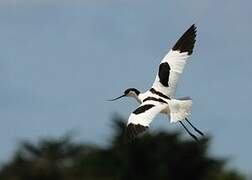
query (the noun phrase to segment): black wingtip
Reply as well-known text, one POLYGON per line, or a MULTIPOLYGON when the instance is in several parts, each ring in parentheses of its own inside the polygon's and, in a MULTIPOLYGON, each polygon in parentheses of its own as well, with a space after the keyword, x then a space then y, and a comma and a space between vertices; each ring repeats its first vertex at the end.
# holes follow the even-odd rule
POLYGON ((144 125, 130 123, 130 124, 127 125, 126 130, 126 134, 125 138, 127 139, 125 139, 127 143, 132 142, 138 135, 142 133, 149 128, 147 127, 149 126, 142 126, 144 125))
POLYGON ((197 33, 196 35, 197 29, 197 28, 195 24, 194 24, 192 25, 191 25, 189 29, 183 34, 173 47, 172 50, 177 51, 184 52, 188 52, 188 55, 191 55, 193 52, 194 45, 196 41, 196 38, 195 40, 197 33))

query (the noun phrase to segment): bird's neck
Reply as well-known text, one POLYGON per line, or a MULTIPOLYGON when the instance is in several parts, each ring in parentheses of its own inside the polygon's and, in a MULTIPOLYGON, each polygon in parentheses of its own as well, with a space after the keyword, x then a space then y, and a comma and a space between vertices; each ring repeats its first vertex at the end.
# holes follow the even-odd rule
POLYGON ((142 102, 140 98, 140 94, 138 95, 130 96, 133 97, 135 99, 136 99, 137 102, 141 104, 142 102))
POLYGON ((137 102, 141 104, 143 102, 143 98, 142 95, 144 94, 140 93, 138 95, 133 97, 134 98, 138 101, 137 102))

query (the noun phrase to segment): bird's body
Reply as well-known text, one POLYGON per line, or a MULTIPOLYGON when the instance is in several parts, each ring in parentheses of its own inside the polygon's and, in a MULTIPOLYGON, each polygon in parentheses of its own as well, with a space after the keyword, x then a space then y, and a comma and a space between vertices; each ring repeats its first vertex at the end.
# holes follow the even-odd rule
MULTIPOLYGON (((133 96, 139 104, 141 104, 146 101, 157 101, 168 104, 171 99, 169 98, 164 98, 164 97, 159 95, 155 93, 154 94, 155 90, 154 88, 153 90, 153 88, 145 92, 141 93, 137 96, 133 96)), ((165 114, 169 113, 169 106, 168 106, 160 111, 162 112, 160 113, 167 113, 165 114)))
POLYGON ((195 130, 201 134, 203 134, 192 125, 187 119, 190 114, 192 103, 192 101, 189 97, 177 99, 174 98, 174 94, 176 89, 177 83, 187 61, 188 57, 192 54, 196 36, 196 28, 193 24, 181 37, 176 43, 173 47, 162 60, 160 64, 155 80, 151 88, 145 92, 142 93, 138 90, 134 88, 130 88, 125 91, 123 95, 113 100, 126 96, 135 98, 140 105, 136 110, 132 112, 129 118, 127 126, 127 136, 130 140, 134 139, 137 135, 146 130, 149 126, 151 122, 157 114, 161 113, 165 114, 169 117, 171 122, 180 122, 187 131, 193 138, 198 139, 194 135, 189 132, 182 122, 185 119, 195 130))

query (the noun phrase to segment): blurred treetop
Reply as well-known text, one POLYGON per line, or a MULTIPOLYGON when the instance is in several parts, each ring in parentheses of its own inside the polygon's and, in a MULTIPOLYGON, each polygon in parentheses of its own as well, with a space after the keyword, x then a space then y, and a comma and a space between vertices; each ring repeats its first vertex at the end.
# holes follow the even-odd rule
POLYGON ((192 140, 183 140, 179 132, 175 133, 159 132, 154 134, 146 133, 131 143, 125 143, 124 138, 125 124, 123 119, 116 116, 113 120, 113 127, 115 132, 111 140, 110 146, 105 148, 91 145, 73 142, 71 136, 64 136, 58 139, 42 139, 36 144, 26 141, 22 142, 11 160, 4 165, 0 171, 0 179, 3 180, 136 180, 151 180, 155 179, 160 180, 244 180, 245 178, 242 174, 236 171, 226 169, 226 159, 212 157, 208 154, 209 138, 201 139, 199 143, 192 140))

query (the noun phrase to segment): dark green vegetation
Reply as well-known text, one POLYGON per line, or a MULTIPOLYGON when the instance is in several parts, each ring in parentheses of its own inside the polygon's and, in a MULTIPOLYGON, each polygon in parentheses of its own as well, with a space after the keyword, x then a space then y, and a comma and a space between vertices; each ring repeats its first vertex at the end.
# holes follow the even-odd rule
POLYGON ((115 132, 110 145, 105 148, 88 145, 89 144, 74 143, 68 135, 59 139, 43 139, 36 144, 28 142, 23 142, 15 154, 11 161, 5 164, 0 171, 0 179, 3 180, 142 180, 140 179, 150 180, 241 180, 245 179, 241 174, 235 171, 227 170, 225 167, 226 161, 222 159, 211 157, 207 152, 209 142, 209 138, 202 139, 199 143, 192 140, 182 140, 179 133, 169 133, 161 132, 154 134, 146 134, 140 138, 136 139, 133 143, 125 144, 124 135, 125 125, 121 118, 115 118, 114 125, 115 132))

